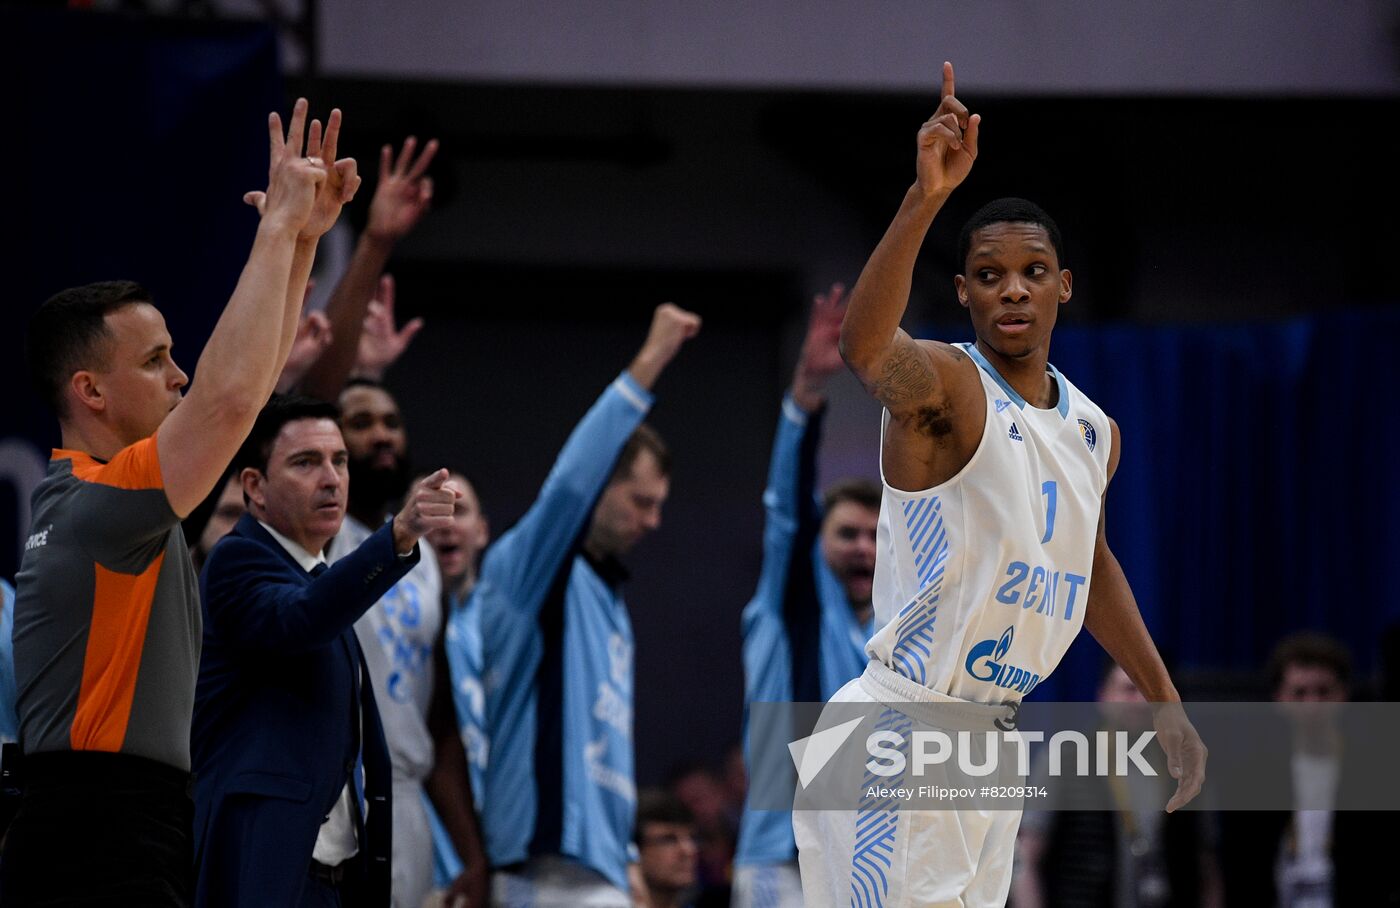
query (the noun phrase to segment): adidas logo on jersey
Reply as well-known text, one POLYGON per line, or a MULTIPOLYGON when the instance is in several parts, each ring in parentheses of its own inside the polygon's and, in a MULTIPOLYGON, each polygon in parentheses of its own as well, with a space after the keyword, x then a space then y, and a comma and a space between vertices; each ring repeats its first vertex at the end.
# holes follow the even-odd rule
POLYGON ((1010 427, 1008 436, 1011 440, 1018 441, 1023 441, 1023 437, 1019 431, 1015 423, 1013 422, 1010 427))

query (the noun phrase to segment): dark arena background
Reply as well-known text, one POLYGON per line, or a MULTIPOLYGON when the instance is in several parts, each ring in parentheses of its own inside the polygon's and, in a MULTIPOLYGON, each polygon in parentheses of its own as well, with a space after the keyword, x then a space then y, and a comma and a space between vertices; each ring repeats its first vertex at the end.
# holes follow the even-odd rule
MULTIPOLYGON (((653 306, 668 299, 703 316, 705 328, 660 381, 651 420, 674 450, 672 489, 660 529, 630 556, 627 596, 636 636, 635 734, 638 784, 666 785, 697 765, 720 774, 742 731, 739 616, 760 574, 767 455, 812 298, 837 280, 851 287, 913 176, 914 133, 938 104, 940 62, 955 62, 959 97, 983 116, 980 159, 924 243, 905 326, 918 337, 973 339, 953 290, 957 225, 985 201, 1007 194, 1035 199, 1059 221, 1075 283, 1051 347, 1051 361, 1122 426, 1122 464, 1108 497, 1107 531, 1148 624, 1186 699, 1266 699, 1268 653, 1287 634, 1307 629, 1338 637, 1353 654, 1357 699, 1400 699, 1399 422, 1392 407, 1400 339, 1400 187, 1393 135, 1400 113, 1400 2, 1157 3, 900 0, 876 4, 620 2, 156 0, 0 5, 6 109, 0 168, 6 176, 4 417, 0 424, 0 576, 13 581, 27 532, 27 499, 58 436, 54 418, 29 389, 20 348, 28 314, 57 289, 94 280, 131 277, 153 290, 189 373, 239 274, 257 219, 240 197, 266 180, 265 114, 306 95, 314 115, 344 109, 343 154, 357 157, 367 183, 321 248, 314 301, 322 305, 364 223, 381 144, 438 137, 433 208, 391 259, 400 322, 421 315, 427 325, 386 377, 403 408, 414 466, 462 465, 473 478, 496 536, 525 512, 571 427, 642 342, 653 306)), ((879 408, 846 373, 832 388, 818 478, 876 477, 879 408)), ((1035 698, 1093 699, 1105 657, 1085 633, 1035 698)))

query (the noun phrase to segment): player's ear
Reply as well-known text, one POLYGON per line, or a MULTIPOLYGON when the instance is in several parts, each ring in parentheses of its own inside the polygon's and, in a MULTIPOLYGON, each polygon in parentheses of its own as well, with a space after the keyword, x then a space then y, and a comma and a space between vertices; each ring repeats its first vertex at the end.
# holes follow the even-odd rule
POLYGON ((964 275, 959 274, 954 276, 954 280, 955 288, 960 305, 966 308, 969 304, 966 281, 964 275))
POLYGON ((1059 302, 1062 304, 1068 302, 1072 295, 1072 277, 1071 272, 1067 269, 1062 269, 1060 273, 1060 283, 1059 302))

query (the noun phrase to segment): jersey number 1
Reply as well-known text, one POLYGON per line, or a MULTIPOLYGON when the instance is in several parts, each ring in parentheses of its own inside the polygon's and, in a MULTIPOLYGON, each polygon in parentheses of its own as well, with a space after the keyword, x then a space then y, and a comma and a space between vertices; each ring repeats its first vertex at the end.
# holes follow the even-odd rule
POLYGON ((1052 480, 1042 483, 1042 493, 1046 500, 1046 514, 1044 535, 1041 541, 1042 545, 1048 543, 1053 535, 1056 517, 1057 489, 1056 481, 1052 480))

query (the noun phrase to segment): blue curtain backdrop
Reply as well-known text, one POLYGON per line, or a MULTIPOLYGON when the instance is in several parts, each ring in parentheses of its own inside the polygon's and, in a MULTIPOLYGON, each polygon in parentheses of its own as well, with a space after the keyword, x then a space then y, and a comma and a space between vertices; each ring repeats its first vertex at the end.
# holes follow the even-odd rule
MULTIPOLYGON (((1055 333, 1051 361, 1119 423, 1123 438, 1121 464, 1108 496, 1107 532, 1158 646, 1178 673, 1205 669, 1260 673, 1274 644, 1286 633, 1306 629, 1332 633, 1353 648, 1362 681, 1379 670, 1381 633, 1400 616, 1400 590, 1393 578, 1395 555, 1400 549, 1400 488, 1394 476, 1400 431, 1387 406, 1396 365, 1389 348, 1400 332, 1400 309, 1379 308, 1266 323, 1165 326, 1062 327, 1055 333)), ((1102 650, 1084 633, 1054 675, 1039 686, 1033 699, 1092 699, 1103 662, 1102 650)))

